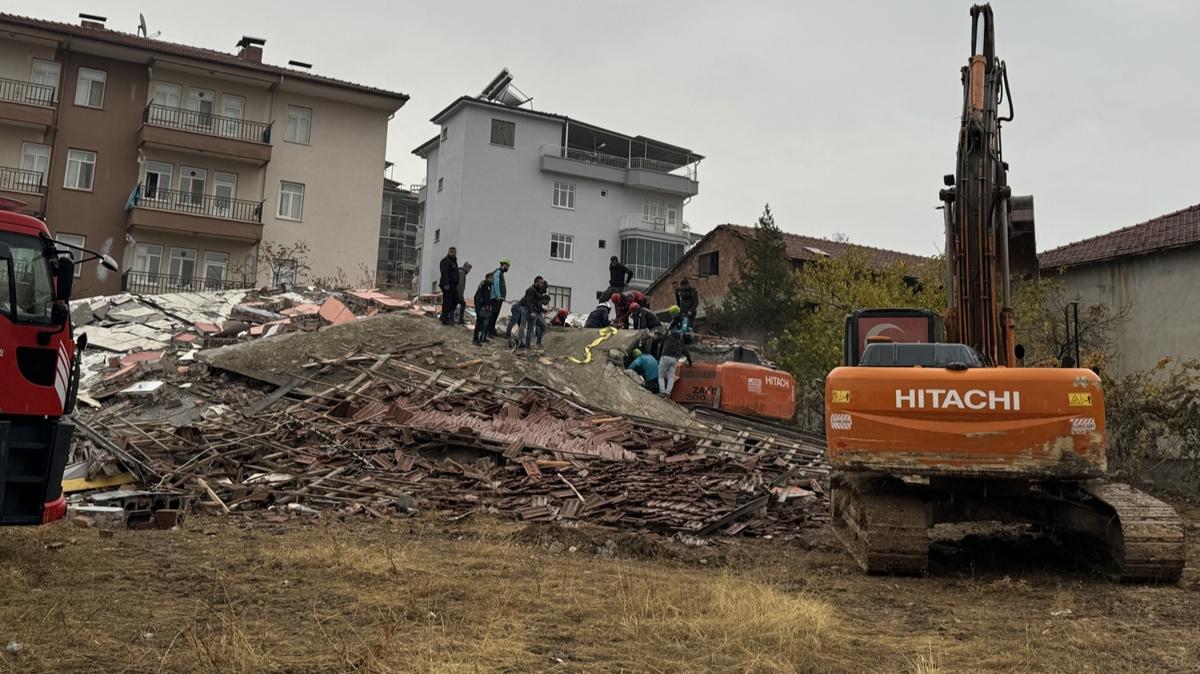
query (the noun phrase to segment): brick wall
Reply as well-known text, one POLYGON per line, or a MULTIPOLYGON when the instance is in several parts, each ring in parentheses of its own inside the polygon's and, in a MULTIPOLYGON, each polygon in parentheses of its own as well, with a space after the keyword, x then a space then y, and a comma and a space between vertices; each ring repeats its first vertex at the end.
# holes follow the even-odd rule
POLYGON ((717 304, 726 295, 729 285, 738 277, 738 271, 745 262, 747 240, 727 229, 720 229, 689 251, 686 259, 665 275, 654 285, 654 292, 647 294, 651 299, 651 306, 658 310, 674 304, 674 285, 686 277, 690 284, 698 290, 702 315, 707 303, 717 304), (719 251, 719 274, 701 277, 699 263, 702 256, 713 251, 719 251))

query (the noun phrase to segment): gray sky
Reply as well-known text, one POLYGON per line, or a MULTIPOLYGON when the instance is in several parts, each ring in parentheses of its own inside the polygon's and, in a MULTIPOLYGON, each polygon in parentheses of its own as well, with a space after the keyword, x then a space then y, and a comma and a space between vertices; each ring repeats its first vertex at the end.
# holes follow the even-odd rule
MULTIPOLYGON (((242 33, 266 38, 265 61, 281 65, 292 59, 314 63, 314 72, 404 92, 413 98, 390 125, 388 155, 401 182, 419 182, 425 167, 410 151, 437 132, 427 119, 461 94, 475 95, 505 65, 537 107, 628 133, 645 135, 694 149, 708 157, 699 167, 700 193, 685 209, 684 218, 698 232, 724 222, 751 224, 769 201, 783 230, 820 236, 845 233, 853 242, 929 254, 940 244, 941 217, 934 209, 943 174, 953 170, 961 90, 959 70, 969 56, 969 1, 924 0, 835 2, 799 0, 728 3, 664 0, 568 2, 439 0, 435 2, 230 1, 133 3, 125 0, 8 0, 3 11, 75 23, 78 11, 106 15, 112 28, 134 32, 139 8, 162 39, 230 51, 242 33)), ((1194 27, 1200 19, 1200 4, 1182 1, 995 1, 997 54, 1007 61, 1017 118, 1005 128, 1004 147, 1014 193, 1036 196, 1039 250, 1146 220, 1200 201, 1196 167, 1200 95, 1194 84, 1194 27)))

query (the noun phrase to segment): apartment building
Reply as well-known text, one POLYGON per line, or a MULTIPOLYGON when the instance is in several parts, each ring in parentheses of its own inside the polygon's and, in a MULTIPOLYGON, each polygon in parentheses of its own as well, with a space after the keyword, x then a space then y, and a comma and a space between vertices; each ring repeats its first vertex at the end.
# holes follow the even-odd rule
POLYGON ((375 279, 375 285, 414 292, 420 263, 423 242, 421 224, 421 205, 418 194, 423 185, 405 185, 393 180, 385 178, 383 190, 383 205, 380 223, 378 257, 375 279))
POLYGON ((478 269, 493 269, 502 256, 513 262, 507 281, 510 298, 518 296, 537 274, 547 278, 554 306, 578 312, 590 309, 608 282, 608 259, 615 254, 634 272, 633 286, 645 288, 682 256, 689 237, 683 218, 683 206, 699 192, 695 168, 703 157, 688 149, 643 136, 615 132, 570 117, 531 109, 526 98, 516 90, 505 70, 478 96, 461 96, 432 118, 440 133, 413 151, 427 161, 426 186, 419 193, 425 208, 420 284, 423 292, 436 288, 439 261, 449 246, 457 246, 459 263, 470 261, 478 269))
POLYGON ((92 265, 81 268, 76 295, 220 288, 292 279, 297 268, 319 278, 376 267, 379 205, 388 120, 408 100, 405 95, 313 74, 308 65, 294 61, 284 68, 263 63, 264 40, 244 36, 231 53, 182 45, 110 29, 103 17, 84 15, 78 25, 0 14, 0 196, 25 202, 25 210, 43 217, 57 238, 107 253, 123 263, 120 275, 92 265), (264 247, 289 248, 298 241, 308 245, 307 259, 261 264, 264 247))

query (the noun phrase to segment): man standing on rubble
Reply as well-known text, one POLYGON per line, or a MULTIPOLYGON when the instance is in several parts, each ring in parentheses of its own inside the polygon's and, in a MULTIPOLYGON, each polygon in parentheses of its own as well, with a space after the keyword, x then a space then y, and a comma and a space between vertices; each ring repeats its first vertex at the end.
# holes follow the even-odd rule
POLYGON ((456 289, 456 302, 452 318, 453 320, 455 312, 457 315, 457 323, 461 325, 465 325, 465 311, 466 307, 465 300, 465 292, 467 288, 467 277, 473 266, 467 261, 458 271, 458 283, 456 289))
POLYGON ((548 284, 542 276, 537 276, 531 286, 527 289, 521 302, 523 315, 523 339, 521 348, 528 350, 531 346, 531 338, 536 334, 536 347, 541 350, 545 326, 543 315, 546 306, 550 300, 547 290, 548 284))
POLYGON ((440 262, 440 270, 439 287, 442 292, 442 306, 440 320, 445 325, 451 325, 453 309, 457 303, 457 293, 459 273, 455 247, 450 247, 447 254, 440 262))
POLYGON ((675 384, 677 366, 680 358, 686 359, 688 365, 692 365, 692 359, 684 344, 684 338, 681 332, 670 331, 662 338, 660 348, 661 353, 658 363, 658 382, 660 395, 670 396, 675 384))
POLYGON ((676 305, 678 306, 684 316, 688 318, 690 324, 694 325, 699 303, 698 291, 692 286, 687 278, 681 280, 675 290, 676 305))
POLYGON ((626 369, 642 376, 644 387, 654 393, 658 393, 659 389, 658 378, 658 363, 652 355, 644 353, 640 349, 635 349, 631 352, 634 358, 626 369))
POLYGON ((475 324, 473 338, 473 343, 477 346, 489 341, 487 331, 490 324, 492 309, 491 295, 494 276, 494 272, 488 272, 484 280, 480 282, 474 296, 474 303, 476 310, 475 324))
POLYGON ((494 275, 491 295, 492 301, 492 313, 489 321, 488 334, 489 337, 495 337, 499 336, 496 326, 497 319, 506 299, 506 288, 505 275, 510 267, 510 260, 506 258, 501 258, 499 262, 499 266, 493 273, 494 275))
POLYGON ((618 257, 614 255, 610 257, 609 270, 610 275, 609 282, 609 287, 605 294, 619 293, 623 292, 625 288, 633 277, 633 272, 620 262, 618 257))

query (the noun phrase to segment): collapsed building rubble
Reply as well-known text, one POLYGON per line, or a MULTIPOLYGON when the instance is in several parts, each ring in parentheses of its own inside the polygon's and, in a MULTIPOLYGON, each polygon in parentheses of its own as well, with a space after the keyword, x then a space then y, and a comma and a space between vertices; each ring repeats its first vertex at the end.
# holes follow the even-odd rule
MULTIPOLYGON (((827 472, 820 440, 784 426, 719 414, 689 415, 670 402, 647 393, 604 357, 591 364, 570 363, 565 356, 520 359, 505 351, 469 353, 467 330, 442 327, 412 311, 333 327, 316 335, 291 335, 203 352, 186 366, 160 369, 152 391, 129 390, 133 382, 105 395, 105 403, 81 414, 76 458, 91 466, 90 474, 132 473, 135 484, 99 493, 104 500, 134 488, 142 504, 150 495, 187 495, 195 505, 220 512, 252 511, 267 507, 301 513, 332 511, 381 517, 428 510, 460 517, 478 509, 525 521, 590 522, 672 534, 790 536, 826 521, 824 482, 827 472), (603 402, 623 402, 616 411, 603 402)), ((595 334, 572 329, 547 339, 573 349, 595 334)), ((114 357, 105 376, 147 361, 114 357)), ((175 521, 178 515, 148 516, 139 505, 139 521, 175 521)), ((97 505, 86 491, 72 499, 97 505)))

